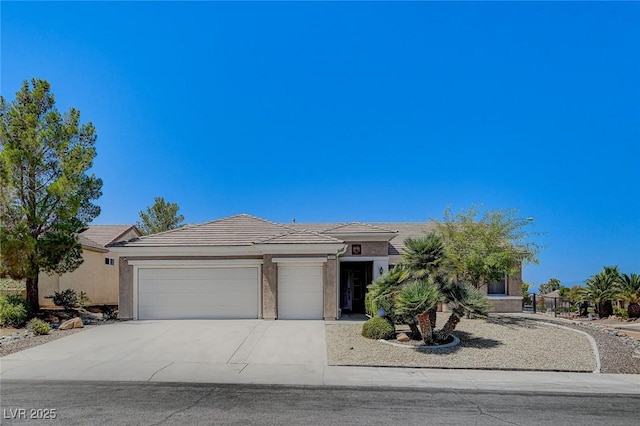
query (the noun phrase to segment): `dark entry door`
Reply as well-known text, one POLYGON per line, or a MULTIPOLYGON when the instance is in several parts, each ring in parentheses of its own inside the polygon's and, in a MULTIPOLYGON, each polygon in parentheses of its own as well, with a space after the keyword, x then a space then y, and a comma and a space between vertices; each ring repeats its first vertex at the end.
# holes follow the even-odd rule
POLYGON ((341 280, 341 308, 344 312, 355 313, 365 313, 365 305, 364 303, 367 287, 371 282, 373 262, 342 262, 340 265, 341 270, 340 274, 341 280))

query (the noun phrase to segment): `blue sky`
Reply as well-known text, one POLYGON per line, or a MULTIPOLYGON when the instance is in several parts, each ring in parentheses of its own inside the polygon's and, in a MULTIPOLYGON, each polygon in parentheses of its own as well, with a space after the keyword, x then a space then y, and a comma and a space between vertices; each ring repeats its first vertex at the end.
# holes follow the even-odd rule
POLYGON ((458 211, 479 203, 486 209, 517 208, 523 217, 535 217, 532 230, 546 233, 536 239, 544 248, 538 265, 525 268, 524 279, 538 285, 555 276, 566 285, 579 283, 606 265, 619 265, 622 271, 640 273, 640 167, 640 3, 466 3, 264 2, 253 3, 1 2, 1 94, 11 100, 23 80, 35 77, 50 80, 60 109, 80 108, 83 120, 95 123, 98 136, 94 173, 103 179, 102 214, 93 223, 136 223, 139 213, 158 196, 179 204, 187 222, 198 223, 242 212, 277 221, 417 221, 440 218, 446 206, 458 211))

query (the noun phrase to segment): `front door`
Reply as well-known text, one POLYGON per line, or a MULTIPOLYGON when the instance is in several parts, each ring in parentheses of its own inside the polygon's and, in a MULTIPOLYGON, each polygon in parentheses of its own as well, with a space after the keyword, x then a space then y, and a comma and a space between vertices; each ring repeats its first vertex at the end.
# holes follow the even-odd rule
POLYGON ((373 262, 342 262, 340 265, 340 281, 341 307, 342 311, 349 313, 365 313, 365 296, 367 291, 367 287, 371 282, 373 262))

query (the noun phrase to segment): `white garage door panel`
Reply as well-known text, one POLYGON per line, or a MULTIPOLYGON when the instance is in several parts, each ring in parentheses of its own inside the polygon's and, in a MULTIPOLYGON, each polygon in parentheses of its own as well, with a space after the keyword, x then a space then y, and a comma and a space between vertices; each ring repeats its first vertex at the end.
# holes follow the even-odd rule
POLYGON ((323 266, 283 266, 278 267, 278 319, 323 319, 323 266))
POLYGON ((140 269, 138 281, 138 319, 225 319, 258 318, 258 268, 201 268, 187 269, 173 268, 169 269, 157 268, 155 269, 140 269))

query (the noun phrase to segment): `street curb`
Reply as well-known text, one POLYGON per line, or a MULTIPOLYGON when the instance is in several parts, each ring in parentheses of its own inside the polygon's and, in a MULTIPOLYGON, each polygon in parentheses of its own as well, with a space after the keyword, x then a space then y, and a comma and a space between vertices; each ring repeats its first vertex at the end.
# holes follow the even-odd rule
POLYGON ((540 323, 545 325, 559 328, 567 330, 576 332, 582 334, 587 337, 590 343, 595 357, 596 363, 596 367, 592 373, 601 373, 601 365, 599 349, 595 340, 591 335, 581 330, 578 330, 570 327, 566 327, 561 325, 552 323, 553 322, 540 321, 540 323))

